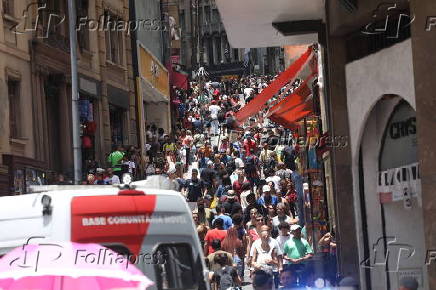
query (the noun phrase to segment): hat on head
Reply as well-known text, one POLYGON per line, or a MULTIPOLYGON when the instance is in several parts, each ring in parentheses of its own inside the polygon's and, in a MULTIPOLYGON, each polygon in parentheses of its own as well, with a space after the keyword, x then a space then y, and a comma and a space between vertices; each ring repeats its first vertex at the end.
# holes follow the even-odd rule
POLYGON ((291 226, 290 229, 291 231, 295 231, 302 228, 301 227, 301 226, 297 224, 295 224, 291 226))
POLYGON ((209 160, 207 163, 207 165, 212 165, 215 163, 213 161, 209 160))
POLYGON ((264 185, 262 188, 262 192, 267 192, 271 191, 271 189, 269 185, 264 185))
POLYGON ((235 196, 235 191, 233 190, 229 190, 227 193, 228 196, 235 196))
POLYGON ((96 171, 97 174, 101 174, 105 172, 106 171, 102 168, 97 168, 96 171))

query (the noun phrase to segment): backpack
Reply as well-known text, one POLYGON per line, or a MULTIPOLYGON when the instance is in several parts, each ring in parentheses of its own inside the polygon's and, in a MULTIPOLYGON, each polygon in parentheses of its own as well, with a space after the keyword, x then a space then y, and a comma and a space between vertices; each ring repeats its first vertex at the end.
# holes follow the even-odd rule
POLYGON ((218 270, 214 273, 218 276, 219 285, 219 289, 222 290, 234 289, 235 284, 234 283, 232 275, 231 276, 233 268, 229 266, 225 266, 225 267, 218 270))

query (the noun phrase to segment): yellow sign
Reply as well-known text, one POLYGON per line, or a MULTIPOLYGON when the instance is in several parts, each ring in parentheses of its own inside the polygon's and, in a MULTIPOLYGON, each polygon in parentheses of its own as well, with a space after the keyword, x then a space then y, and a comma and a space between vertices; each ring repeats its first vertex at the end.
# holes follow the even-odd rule
POLYGON ((143 47, 139 45, 139 60, 140 74, 142 78, 146 80, 163 95, 168 96, 170 91, 169 84, 169 77, 168 72, 165 67, 161 64, 159 60, 153 56, 150 52, 143 47))

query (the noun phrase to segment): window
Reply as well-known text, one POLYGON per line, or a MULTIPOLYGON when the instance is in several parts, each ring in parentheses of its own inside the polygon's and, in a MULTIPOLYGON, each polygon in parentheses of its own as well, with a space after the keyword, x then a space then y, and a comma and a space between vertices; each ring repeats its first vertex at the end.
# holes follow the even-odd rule
POLYGON ((2 0, 3 4, 3 13, 8 15, 12 16, 16 15, 14 13, 14 0, 2 0))
POLYGON ((9 116, 10 134, 10 138, 16 138, 20 137, 20 121, 19 123, 20 117, 20 82, 16 80, 8 80, 8 88, 9 110, 9 116))
POLYGON ((239 49, 233 49, 234 59, 235 61, 239 61, 239 49))
POLYGON ((61 29, 62 24, 54 25, 54 23, 58 23, 60 15, 64 13, 61 8, 61 1, 53 0, 38 0, 38 7, 46 7, 46 9, 38 9, 40 25, 42 25, 41 35, 39 36, 44 36, 48 35, 59 34, 61 29))
POLYGON ((115 64, 123 65, 123 40, 122 29, 118 29, 117 25, 118 21, 122 21, 120 18, 113 15, 108 12, 105 12, 105 26, 106 32, 105 30, 106 46, 106 59, 111 62, 115 64))
POLYGON ((215 38, 216 46, 216 60, 217 60, 216 64, 222 63, 221 62, 222 58, 221 51, 221 37, 217 37, 215 38))
POLYGON ((188 244, 162 244, 155 250, 154 254, 165 258, 165 263, 155 265, 156 279, 157 288, 160 290, 169 289, 198 289, 197 284, 194 277, 199 274, 198 272, 202 273, 201 269, 196 269, 196 265, 194 264, 191 246, 188 244))
POLYGON ((210 6, 206 6, 204 7, 205 13, 205 24, 210 24, 211 20, 211 13, 210 6))
MULTIPOLYGON (((89 28, 87 27, 81 27, 81 28, 77 33, 77 38, 80 50, 82 51, 84 50, 88 50, 89 52, 89 28)), ((88 9, 89 5, 88 0, 79 0, 77 3, 77 16, 79 20, 88 16, 88 9)))

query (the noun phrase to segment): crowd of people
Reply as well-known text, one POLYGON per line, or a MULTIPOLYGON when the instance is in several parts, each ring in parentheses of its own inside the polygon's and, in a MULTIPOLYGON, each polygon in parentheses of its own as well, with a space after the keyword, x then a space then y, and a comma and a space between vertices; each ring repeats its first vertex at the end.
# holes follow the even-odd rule
MULTIPOLYGON (((193 85, 190 91, 178 91, 178 116, 181 127, 173 137, 167 136, 160 148, 168 165, 167 174, 177 185, 181 193, 194 207, 193 215, 211 274, 210 279, 216 289, 226 289, 243 285, 247 271, 255 289, 292 288, 313 285, 315 276, 314 265, 317 260, 311 244, 311 235, 305 225, 304 209, 305 203, 303 179, 299 173, 298 148, 293 141, 292 132, 274 124, 264 117, 266 111, 261 112, 244 124, 238 124, 234 117, 236 112, 251 100, 272 81, 273 77, 248 77, 224 82, 209 82, 193 85)), ((336 245, 333 232, 325 232, 321 240, 314 243, 322 252, 321 263, 331 264, 334 260, 336 245)), ((336 284, 334 270, 323 274, 323 281, 336 284)), ((157 156, 156 151, 152 151, 152 158, 157 156)))
MULTIPOLYGON (((340 286, 358 290, 358 283, 351 277, 342 278, 336 275, 336 242, 334 229, 323 230, 320 239, 314 240, 313 229, 307 221, 312 217, 307 216, 311 205, 306 181, 300 174, 299 147, 292 132, 271 122, 265 117, 267 108, 241 125, 235 119, 235 114, 265 88, 275 78, 268 76, 255 77, 251 76, 220 82, 208 82, 192 83, 189 90, 175 89, 178 127, 170 134, 153 124, 146 127, 146 139, 145 154, 135 147, 124 148, 118 145, 107 157, 106 170, 91 160, 86 163, 87 177, 83 184, 120 184, 127 172, 131 180, 142 180, 152 175, 164 175, 193 207, 192 213, 210 272, 210 279, 213 289, 237 289, 244 284, 248 273, 254 289, 296 289, 304 287, 340 286)), ((282 96, 293 92, 282 89, 282 96)), ((296 88, 301 83, 298 79, 292 86, 296 88)), ((63 178, 59 177, 59 184, 63 184, 63 178)))

